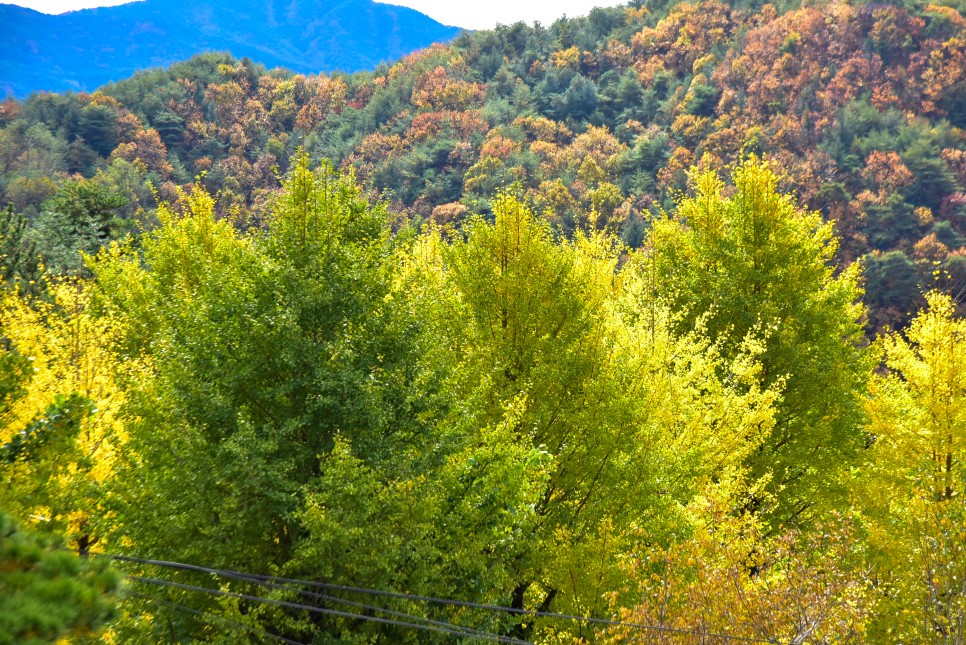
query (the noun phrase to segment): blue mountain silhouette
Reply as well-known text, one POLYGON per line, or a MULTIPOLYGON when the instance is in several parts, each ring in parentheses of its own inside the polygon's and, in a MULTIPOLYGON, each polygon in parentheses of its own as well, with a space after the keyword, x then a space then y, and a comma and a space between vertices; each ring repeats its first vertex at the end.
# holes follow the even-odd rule
POLYGON ((364 0, 145 0, 124 5, 48 15, 14 5, 0 4, 0 22, 5 28, 0 43, 0 98, 9 92, 21 97, 33 91, 90 91, 112 80, 124 79, 140 69, 167 65, 204 51, 228 51, 236 57, 247 57, 270 68, 278 66, 302 73, 339 70, 348 72, 369 69, 423 47, 453 38, 460 29, 442 25, 416 10, 364 0))

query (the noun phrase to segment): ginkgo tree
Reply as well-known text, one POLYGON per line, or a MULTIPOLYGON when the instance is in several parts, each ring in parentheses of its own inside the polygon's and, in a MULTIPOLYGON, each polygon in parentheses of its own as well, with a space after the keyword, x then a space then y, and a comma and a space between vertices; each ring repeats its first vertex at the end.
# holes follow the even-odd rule
POLYGON ((869 407, 874 442, 866 477, 856 485, 872 530, 873 542, 880 554, 876 562, 888 590, 886 609, 878 622, 881 630, 891 630, 899 639, 946 643, 962 642, 966 618, 966 469, 963 464, 966 433, 966 321, 957 316, 951 296, 934 291, 926 295, 927 307, 913 320, 904 336, 896 332, 879 340, 887 372, 873 377, 869 407))
POLYGON ((733 168, 730 187, 715 171, 692 172, 692 195, 681 199, 671 214, 657 218, 645 244, 652 261, 641 265, 652 273, 653 296, 681 314, 677 328, 687 330, 702 320, 712 338, 719 342, 728 357, 750 337, 759 338, 765 347, 760 359, 764 384, 782 389, 774 429, 765 443, 746 460, 756 477, 771 479, 767 490, 772 501, 762 498, 755 502, 778 522, 799 523, 845 499, 841 473, 855 462, 866 441, 862 397, 871 364, 863 345, 860 276, 857 264, 840 270, 835 265, 836 242, 831 222, 823 222, 819 213, 801 210, 790 195, 779 190, 780 175, 768 164, 752 158, 733 168))
MULTIPOLYGON (((125 380, 124 420, 130 433, 109 498, 111 540, 130 545, 139 554, 248 570, 264 570, 286 566, 305 533, 299 517, 307 487, 325 473, 323 457, 333 451, 338 435, 348 436, 353 452, 377 465, 401 453, 416 421, 407 411, 412 329, 411 316, 393 300, 388 264, 395 244, 384 205, 370 206, 348 176, 340 177, 326 166, 313 171, 306 155, 295 160, 282 192, 270 204, 267 229, 241 234, 228 221, 216 217, 215 200, 199 187, 182 194, 179 204, 159 207, 160 228, 145 237, 140 251, 115 245, 92 263, 102 313, 122 330, 113 346, 125 359, 143 361, 147 368, 125 380)), ((145 626, 134 620, 123 629, 170 629, 169 622, 160 619, 145 626)), ((200 633, 205 624, 188 624, 184 634, 200 633)), ((195 597, 188 602, 201 610, 211 604, 195 597)))
POLYGON ((17 390, 0 410, 0 470, 5 484, 0 488, 0 506, 20 521, 41 522, 46 530, 64 534, 80 548, 87 548, 104 536, 96 525, 104 511, 105 485, 112 478, 116 454, 126 437, 117 415, 124 398, 117 380, 138 369, 134 361, 123 366, 111 346, 118 333, 116 321, 93 314, 90 285, 78 280, 50 283, 48 299, 28 297, 9 290, 0 295, 0 324, 5 340, 4 362, 22 368, 17 390))
MULTIPOLYGON (((434 432, 420 453, 405 456, 405 470, 375 469, 341 451, 326 459, 325 485, 313 486, 304 516, 311 535, 298 556, 304 563, 325 563, 326 571, 414 590, 503 604, 520 609, 571 611, 606 616, 604 592, 620 583, 619 555, 636 543, 637 526, 646 525, 666 539, 700 485, 742 479, 742 462, 770 431, 775 391, 760 387, 756 343, 725 366, 719 349, 700 334, 674 335, 666 308, 644 316, 641 307, 644 289, 636 272, 618 269, 619 247, 605 235, 568 242, 555 241, 547 224, 518 199, 505 194, 494 201, 494 222, 475 217, 464 228, 465 234, 449 241, 436 231, 425 232, 413 246, 400 277, 408 300, 424 321, 429 352, 423 357, 424 383, 438 388, 430 414, 434 432), (731 383, 719 379, 719 370, 731 374, 731 383)), ((479 627, 530 638, 538 627, 531 621, 460 616, 479 627)))
MULTIPOLYGON (((115 246, 92 263, 102 313, 118 325, 117 354, 146 366, 124 380, 126 441, 108 497, 109 538, 141 555, 247 570, 275 570, 292 577, 505 604, 520 609, 563 609, 605 616, 604 592, 620 583, 619 558, 643 524, 666 537, 699 487, 743 479, 745 458, 769 435, 776 390, 759 386, 761 345, 751 341, 728 357, 702 331, 675 333, 666 308, 642 310, 644 287, 638 272, 619 268, 621 247, 606 234, 558 242, 547 224, 521 201, 505 194, 494 201, 495 221, 473 217, 455 239, 436 230, 392 232, 384 206, 366 203, 348 177, 310 167, 306 157, 297 160, 269 212, 267 230, 242 234, 214 215, 213 199, 199 189, 182 195, 182 210, 160 207, 161 227, 145 239, 140 254, 115 246)), ((270 606, 244 607, 171 593, 175 601, 291 637, 426 639, 425 633, 334 617, 324 619, 270 606)), ((206 626, 130 600, 117 633, 199 636, 206 626), (146 611, 158 618, 147 622, 136 618, 146 611)), ((448 612, 400 600, 396 609, 427 613, 499 633, 534 636, 535 621, 448 612)))

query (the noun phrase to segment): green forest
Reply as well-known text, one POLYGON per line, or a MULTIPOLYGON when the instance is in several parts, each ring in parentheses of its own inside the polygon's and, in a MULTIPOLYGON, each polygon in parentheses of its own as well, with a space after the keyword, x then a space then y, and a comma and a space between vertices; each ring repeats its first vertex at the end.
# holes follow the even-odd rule
POLYGON ((624 5, 543 26, 514 25, 470 33, 365 73, 303 76, 212 52, 84 94, 41 94, 0 104, 0 396, 0 644, 12 643, 695 643, 963 643, 966 638, 966 104, 966 6, 827 2, 802 5, 707 1, 624 5))

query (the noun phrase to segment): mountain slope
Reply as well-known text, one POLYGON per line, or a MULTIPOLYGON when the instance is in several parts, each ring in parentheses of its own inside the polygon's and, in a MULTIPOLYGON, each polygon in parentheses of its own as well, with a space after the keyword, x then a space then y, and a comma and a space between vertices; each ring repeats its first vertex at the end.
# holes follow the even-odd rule
POLYGON ((6 26, 4 39, 0 43, 0 91, 22 96, 32 91, 92 90, 107 82, 124 78, 141 69, 170 64, 206 50, 227 51, 238 57, 249 57, 269 67, 282 66, 295 71, 309 73, 325 70, 353 71, 372 68, 382 61, 394 59, 432 43, 452 39, 460 30, 442 25, 415 10, 363 0, 252 0, 224 1, 149 0, 118 6, 79 11, 53 16, 12 5, 0 5, 0 22, 6 26))
POLYGON ((163 200, 178 201, 178 190, 198 178, 218 199, 219 214, 256 225, 267 196, 278 187, 277 174, 300 149, 353 171, 357 180, 411 218, 458 225, 468 213, 489 213, 493 196, 503 187, 516 186, 562 237, 602 229, 619 233, 628 246, 640 246, 652 218, 673 207, 675 194, 688 189, 688 168, 723 169, 753 153, 771 162, 806 208, 820 210, 841 239, 838 258, 844 265, 860 260, 865 270, 870 332, 903 325, 922 304, 923 288, 966 293, 966 5, 903 7, 835 1, 799 8, 713 0, 696 3, 656 0, 647 5, 595 10, 585 18, 561 20, 547 27, 518 24, 470 33, 360 74, 306 75, 266 70, 223 54, 205 54, 168 68, 148 71, 105 87, 96 95, 47 95, 0 103, 0 199, 32 218, 75 172, 132 197, 126 215, 153 209, 155 186, 163 200))

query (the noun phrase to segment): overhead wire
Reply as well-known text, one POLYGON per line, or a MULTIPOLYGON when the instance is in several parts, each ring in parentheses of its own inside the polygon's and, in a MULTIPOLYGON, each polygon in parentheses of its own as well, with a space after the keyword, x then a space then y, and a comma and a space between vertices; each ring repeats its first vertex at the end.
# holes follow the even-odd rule
POLYGON ((475 638, 506 643, 518 643, 522 645, 534 645, 526 641, 520 641, 494 634, 478 635, 472 635, 457 629, 453 626, 445 627, 434 625, 407 622, 383 617, 362 615, 335 609, 314 606, 282 600, 239 593, 140 576, 128 576, 128 580, 160 586, 204 593, 212 595, 258 602, 321 614, 396 626, 407 627, 456 636, 471 636, 475 638))
POLYGON ((400 618, 419 621, 448 628, 454 628, 459 630, 467 636, 474 636, 490 640, 496 637, 498 641, 512 645, 527 645, 527 641, 502 636, 464 626, 415 615, 387 608, 359 602, 327 594, 322 594, 251 577, 247 574, 234 575, 220 574, 238 580, 255 583, 270 589, 293 592, 303 596, 319 600, 332 602, 361 609, 378 612, 400 618))
MULTIPOLYGON (((89 551, 89 555, 109 558, 122 561, 135 562, 161 566, 174 566, 178 568, 213 574, 263 586, 270 589, 295 593, 318 600, 328 601, 415 621, 419 621, 448 630, 453 630, 460 635, 490 641, 505 643, 509 645, 533 645, 526 641, 500 635, 464 626, 415 615, 383 607, 362 603, 331 595, 312 592, 260 579, 258 575, 186 564, 161 561, 154 561, 126 556, 117 556, 89 551)), ((313 606, 303 606, 303 608, 311 610, 313 606)), ((272 599, 261 599, 270 602, 272 599)), ((129 579, 137 579, 132 575, 129 579)))
POLYGON ((182 612, 191 614, 199 617, 210 624, 210 619, 236 627, 265 638, 290 645, 306 645, 297 641, 220 616, 212 616, 193 608, 165 599, 135 590, 130 590, 134 595, 160 604, 168 606, 182 612))
POLYGON ((517 608, 414 594, 395 592, 274 576, 241 572, 198 565, 91 552, 91 554, 123 561, 202 572, 217 575, 308 586, 315 588, 386 597, 507 613, 522 616, 557 619, 598 625, 639 629, 665 633, 727 639, 733 641, 776 644, 781 642, 774 639, 693 630, 641 623, 634 623, 616 620, 517 608))
POLYGON ((488 640, 495 640, 512 645, 528 645, 527 641, 519 640, 464 626, 415 615, 387 608, 359 602, 327 594, 322 594, 301 589, 256 578, 251 574, 223 571, 219 575, 246 582, 257 584, 273 590, 292 592, 307 597, 318 600, 326 601, 393 616, 397 618, 419 621, 445 628, 451 628, 460 631, 463 635, 476 637, 488 640))

